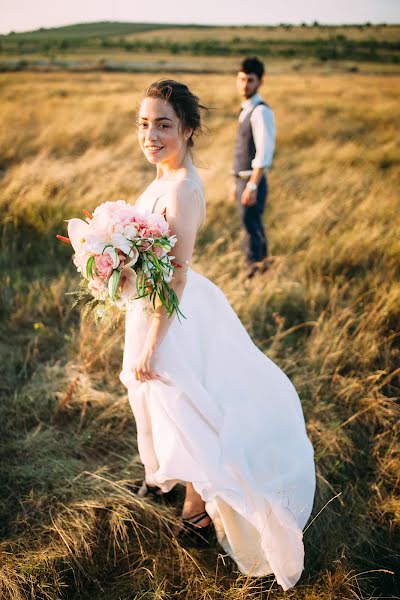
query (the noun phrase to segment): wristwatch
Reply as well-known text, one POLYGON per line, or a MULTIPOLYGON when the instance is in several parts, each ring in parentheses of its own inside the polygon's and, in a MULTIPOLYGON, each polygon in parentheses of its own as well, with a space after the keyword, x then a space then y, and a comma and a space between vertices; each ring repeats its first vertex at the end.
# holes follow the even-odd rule
POLYGON ((246 187, 250 189, 250 190, 254 192, 256 191, 258 187, 256 183, 252 182, 249 181, 246 185, 246 187))

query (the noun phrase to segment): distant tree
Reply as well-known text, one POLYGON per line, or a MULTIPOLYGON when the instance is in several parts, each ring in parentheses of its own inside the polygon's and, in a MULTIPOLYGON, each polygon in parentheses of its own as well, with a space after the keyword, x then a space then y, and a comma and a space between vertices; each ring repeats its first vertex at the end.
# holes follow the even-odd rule
POLYGON ((312 25, 314 27, 319 27, 320 25, 318 21, 314 21, 312 25))
POLYGON ((27 61, 24 59, 22 59, 17 62, 15 66, 16 70, 24 70, 28 65, 28 61, 27 61))

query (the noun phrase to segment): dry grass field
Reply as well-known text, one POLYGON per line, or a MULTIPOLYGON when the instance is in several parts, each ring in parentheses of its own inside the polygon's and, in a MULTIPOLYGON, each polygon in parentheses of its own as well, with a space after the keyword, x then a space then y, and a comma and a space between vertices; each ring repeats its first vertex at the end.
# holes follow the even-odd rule
POLYGON ((70 249, 56 241, 55 234, 65 232, 65 219, 94 208, 100 201, 124 198, 132 203, 153 175, 141 156, 135 137, 135 109, 141 93, 155 75, 47 73, 0 74, 0 213, 1 231, 0 446, 1 600, 163 600, 171 598, 197 600, 281 599, 302 600, 368 600, 400 597, 395 575, 400 560, 399 531, 400 520, 398 434, 400 294, 399 269, 400 93, 400 77, 353 74, 270 74, 263 94, 275 111, 278 130, 277 155, 269 177, 270 195, 266 221, 274 264, 267 276, 244 280, 236 208, 226 199, 238 104, 232 77, 225 75, 181 75, 210 107, 207 135, 198 140, 195 157, 207 187, 208 219, 198 238, 194 266, 223 289, 258 346, 287 372, 299 391, 316 458, 318 486, 312 521, 305 533, 306 561, 304 574, 296 588, 284 593, 271 578, 255 580, 239 576, 215 543, 209 549, 183 548, 170 538, 168 527, 179 505, 161 506, 135 498, 129 486, 142 472, 136 446, 134 421, 118 375, 122 359, 123 323, 111 331, 83 321, 67 293, 75 288, 79 279, 70 260, 70 249))

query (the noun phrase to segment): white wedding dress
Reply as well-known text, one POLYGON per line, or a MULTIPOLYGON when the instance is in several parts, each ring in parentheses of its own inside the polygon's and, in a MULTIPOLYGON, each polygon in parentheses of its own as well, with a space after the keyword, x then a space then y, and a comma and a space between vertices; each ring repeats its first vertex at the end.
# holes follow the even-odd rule
MULTIPOLYGON (((156 354, 153 369, 165 379, 141 383, 134 378, 132 368, 143 346, 151 316, 143 310, 146 300, 135 300, 126 317, 126 334, 121 382, 126 386, 136 422, 139 453, 145 468, 146 483, 160 487, 165 493, 179 482, 190 482, 206 502, 206 509, 213 521, 220 545, 233 558, 241 572, 253 576, 264 576, 273 573, 284 590, 294 586, 300 577, 304 564, 302 530, 311 514, 315 489, 314 451, 306 433, 302 408, 296 391, 286 374, 255 346, 221 290, 208 279, 189 268, 187 279, 180 306, 185 318, 180 321, 175 316, 156 354)), ((166 188, 149 186, 139 199, 137 206, 152 211, 159 196, 168 192, 168 182, 161 182, 166 188)))

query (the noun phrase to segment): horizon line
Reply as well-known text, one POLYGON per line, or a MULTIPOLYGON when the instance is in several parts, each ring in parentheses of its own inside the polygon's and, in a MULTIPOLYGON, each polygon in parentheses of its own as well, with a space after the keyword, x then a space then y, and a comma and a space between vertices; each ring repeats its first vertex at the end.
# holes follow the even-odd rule
POLYGON ((41 27, 29 30, 21 30, 11 29, 6 32, 0 33, 2 35, 32 33, 82 25, 88 25, 96 23, 150 25, 162 25, 184 27, 199 27, 222 28, 235 27, 233 28, 247 27, 251 28, 274 27, 290 26, 295 27, 345 27, 376 26, 400 26, 400 21, 393 22, 389 21, 376 21, 368 20, 357 22, 347 22, 325 23, 316 19, 311 22, 304 21, 296 22, 282 21, 278 23, 218 23, 196 22, 180 23, 168 21, 163 21, 143 20, 137 21, 125 20, 107 20, 70 22, 51 26, 41 27))

